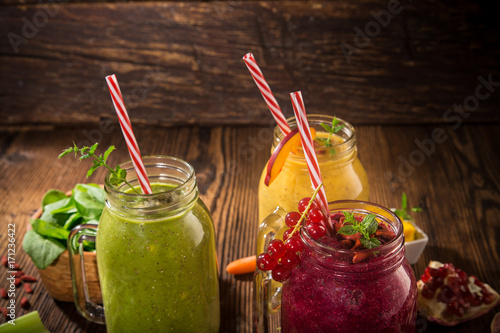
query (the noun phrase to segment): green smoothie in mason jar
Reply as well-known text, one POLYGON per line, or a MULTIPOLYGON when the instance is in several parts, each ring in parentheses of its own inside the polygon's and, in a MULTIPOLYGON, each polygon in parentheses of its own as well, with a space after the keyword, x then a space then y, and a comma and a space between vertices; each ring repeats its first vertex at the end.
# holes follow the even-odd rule
MULTIPOLYGON (((143 158, 152 187, 153 195, 136 194, 127 184, 112 186, 109 175, 106 179, 106 206, 99 222, 96 243, 97 262, 105 312, 107 332, 219 332, 220 322, 219 294, 214 229, 209 212, 198 196, 198 191, 192 167, 182 160, 161 156, 143 158)), ((131 162, 121 167, 128 171, 127 181, 134 172, 131 162)), ((133 187, 138 184, 132 180, 133 187)))

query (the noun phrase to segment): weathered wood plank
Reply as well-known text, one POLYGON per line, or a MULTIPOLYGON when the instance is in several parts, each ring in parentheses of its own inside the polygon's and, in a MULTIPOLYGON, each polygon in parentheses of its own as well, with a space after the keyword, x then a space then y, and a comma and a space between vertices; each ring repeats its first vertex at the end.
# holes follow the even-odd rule
MULTIPOLYGON (((499 74, 498 24, 489 16, 487 4, 421 1, 403 3, 398 14, 391 15, 391 21, 351 56, 348 64, 339 44, 355 46, 355 26, 364 30, 367 24, 375 21, 370 11, 387 10, 387 0, 366 0, 353 3, 345 1, 325 2, 290 1, 280 2, 162 2, 108 3, 68 3, 51 5, 3 6, 0 12, 0 67, 0 124, 11 125, 50 123, 67 124, 78 122, 96 123, 103 117, 115 118, 104 79, 107 74, 116 73, 134 123, 149 123, 170 126, 180 124, 268 124, 271 117, 241 58, 246 52, 253 51, 286 115, 292 115, 288 92, 302 89, 308 111, 336 114, 357 124, 390 123, 442 122, 447 109, 475 93, 479 75, 499 74), (18 53, 8 40, 15 34, 28 42, 17 45, 18 53), (34 17, 39 27, 32 31, 22 26, 34 23, 34 17)), ((500 121, 500 94, 493 92, 466 121, 500 121)))
MULTIPOLYGON (((500 208, 500 160, 496 157, 500 147, 498 140, 493 140, 499 129, 499 125, 465 125, 456 129, 437 124, 421 126, 357 126, 359 155, 368 173, 371 189, 371 200, 386 206, 395 206, 399 204, 402 192, 407 192, 410 205, 421 206, 425 211, 414 215, 416 222, 431 237, 428 246, 420 259, 413 268, 417 276, 421 275, 429 259, 451 262, 492 285, 496 290, 500 289, 499 252, 500 208), (428 140, 439 127, 443 129, 442 141, 431 144, 428 140), (410 170, 403 160, 408 161, 414 170, 410 170), (415 142, 426 142, 425 149, 415 142)), ((185 159, 195 167, 201 195, 211 212, 215 223, 221 291, 222 332, 251 332, 251 307, 252 291, 251 276, 232 277, 225 272, 225 266, 234 259, 252 254, 255 250, 254 242, 257 230, 257 190, 260 173, 269 155, 268 127, 244 126, 205 127, 191 126, 168 128, 137 125, 135 131, 143 154, 169 154, 185 159)), ((38 206, 45 191, 51 188, 70 189, 78 182, 99 182, 104 176, 99 170, 90 180, 85 178, 86 163, 68 158, 57 160, 57 154, 74 140, 79 144, 88 139, 88 132, 105 147, 113 143, 118 148, 110 157, 110 163, 116 163, 129 158, 119 127, 95 127, 0 133, 0 208, 0 214, 6 223, 0 223, 0 254, 6 253, 5 228, 8 223, 16 223, 18 253, 16 257, 25 272, 38 276, 35 268, 21 249, 21 242, 29 216, 38 206)), ((47 295, 41 282, 34 284, 34 294, 28 295, 33 309, 38 310, 45 325, 51 332, 105 332, 104 327, 90 324, 78 314, 72 303, 56 302, 47 295)), ((475 332, 488 328, 495 311, 484 316, 451 329, 423 322, 428 332, 475 332)), ((5 281, 5 269, 0 269, 0 280, 5 281)), ((7 300, 0 299, 0 307, 5 305, 7 300)), ((19 290, 17 297, 22 297, 24 292, 19 290)), ((17 315, 27 312, 19 309, 17 315)))

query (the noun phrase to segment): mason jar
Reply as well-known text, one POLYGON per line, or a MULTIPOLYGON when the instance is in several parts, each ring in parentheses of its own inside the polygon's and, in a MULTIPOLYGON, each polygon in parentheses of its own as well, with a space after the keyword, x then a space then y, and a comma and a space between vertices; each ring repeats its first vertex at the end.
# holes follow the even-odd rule
MULTIPOLYGON (((340 124, 345 126, 331 137, 331 147, 317 147, 315 151, 318 161, 326 194, 329 201, 350 199, 357 200, 369 200, 369 187, 366 172, 358 157, 356 142, 356 133, 354 128, 350 123, 338 118, 340 124)), ((264 182, 267 173, 268 165, 264 166, 259 185, 259 224, 279 207, 288 212, 297 210, 297 204, 302 198, 310 196, 313 191, 305 158, 301 146, 296 153, 290 153, 276 179, 268 187, 264 182)), ((326 115, 308 115, 309 126, 316 130, 316 136, 323 139, 327 138, 328 134, 320 123, 331 125, 334 117, 326 115)), ((271 151, 273 152, 283 139, 283 134, 277 125, 273 133, 273 142, 271 151)), ((289 118, 288 123, 291 129, 297 128, 297 124, 294 118, 289 118)))
POLYGON ((373 249, 355 250, 347 250, 334 247, 324 239, 317 241, 312 239, 305 228, 301 229, 300 236, 304 244, 304 250, 301 255, 301 262, 293 271, 291 277, 284 282, 281 301, 281 332, 307 333, 320 332, 414 332, 417 309, 417 290, 415 276, 405 256, 404 239, 402 223, 396 215, 389 210, 373 203, 346 200, 330 203, 329 207, 332 215, 348 211, 362 217, 368 214, 374 214, 377 220, 383 222, 396 234, 392 240, 373 249), (367 260, 355 263, 353 257, 360 255, 367 260))
POLYGON ((219 332, 220 321, 219 292, 213 221, 207 208, 199 197, 195 173, 191 165, 177 158, 162 156, 150 156, 143 159, 153 192, 152 194, 142 194, 132 162, 122 163, 121 168, 127 171, 127 181, 118 184, 109 173, 105 180, 106 204, 98 225, 83 225, 72 232, 69 244, 72 264, 75 302, 80 313, 89 320, 102 322, 104 317, 108 332, 219 332), (96 255, 104 308, 89 301, 85 292, 85 276, 77 262, 77 257, 82 255, 82 242, 96 240, 96 255))

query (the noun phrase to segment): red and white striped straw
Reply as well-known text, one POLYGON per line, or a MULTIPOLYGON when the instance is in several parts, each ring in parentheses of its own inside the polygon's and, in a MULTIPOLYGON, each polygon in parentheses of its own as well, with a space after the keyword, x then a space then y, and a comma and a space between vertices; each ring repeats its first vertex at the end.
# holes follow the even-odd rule
MULTIPOLYGON (((312 136, 310 130, 302 97, 301 92, 299 91, 290 93, 291 98, 296 119, 300 134, 303 149, 313 189, 316 189, 322 182, 322 178, 314 148, 312 136)), ((329 216, 328 202, 326 196, 324 186, 322 186, 318 193, 320 206, 325 216, 329 216)), ((328 227, 331 227, 331 221, 328 227)))
POLYGON ((112 75, 106 76, 106 79, 110 93, 119 121, 129 152, 132 161, 137 174, 142 191, 145 194, 152 194, 152 191, 146 171, 132 127, 123 99, 115 74, 112 75))
POLYGON ((257 64, 255 59, 252 53, 247 53, 243 58, 247 67, 260 91, 272 114, 285 137, 291 130, 271 90, 264 77, 262 72, 257 64))

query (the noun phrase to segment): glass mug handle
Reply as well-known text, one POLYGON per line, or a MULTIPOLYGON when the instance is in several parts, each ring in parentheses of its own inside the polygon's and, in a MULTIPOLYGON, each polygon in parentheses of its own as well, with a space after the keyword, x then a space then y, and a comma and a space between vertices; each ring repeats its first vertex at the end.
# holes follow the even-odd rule
POLYGON ((73 289, 74 300, 76 308, 83 317, 90 321, 101 324, 105 324, 104 307, 93 302, 90 297, 85 269, 84 250, 84 241, 95 242, 98 228, 97 224, 81 224, 72 229, 68 238, 68 247, 73 289))
MULTIPOLYGON (((278 331, 280 326, 281 294, 282 284, 273 280, 270 272, 266 272, 256 269, 254 274, 253 313, 254 324, 253 333, 268 333, 278 331)), ((273 213, 266 217, 259 227, 257 238, 257 255, 266 252, 268 244, 278 235, 281 236, 285 226, 284 219, 287 212, 278 206, 273 213)))

